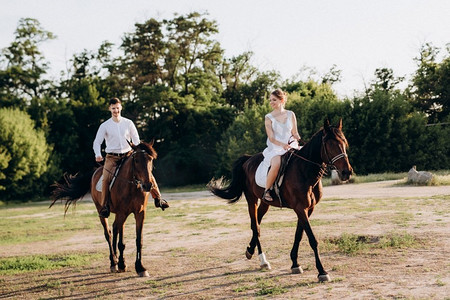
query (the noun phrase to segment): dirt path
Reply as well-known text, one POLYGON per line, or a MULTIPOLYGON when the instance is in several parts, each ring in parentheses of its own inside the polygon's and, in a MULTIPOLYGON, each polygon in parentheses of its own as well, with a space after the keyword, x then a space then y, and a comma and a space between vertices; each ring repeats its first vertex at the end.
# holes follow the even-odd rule
MULTIPOLYGON (((403 197, 406 195, 410 195, 416 197, 422 196, 424 197, 438 195, 450 195, 450 186, 412 186, 396 185, 403 180, 392 180, 388 181, 384 181, 358 184, 344 184, 324 187, 323 199, 342 198, 378 198, 403 197)), ((175 193, 163 193, 163 197, 168 200, 180 200, 199 199, 211 197, 211 193, 207 191, 203 191, 199 192, 175 193)))
MULTIPOLYGON (((249 261, 243 256, 251 235, 246 203, 242 200, 234 205, 229 205, 205 192, 185 193, 163 193, 163 197, 171 202, 171 208, 165 212, 160 212, 149 205, 144 236, 143 260, 150 273, 150 278, 137 278, 132 267, 135 253, 134 236, 134 223, 128 224, 126 238, 128 242, 125 254, 130 268, 129 272, 116 274, 108 272, 109 266, 107 257, 83 267, 51 271, 27 273, 23 275, 0 277, 0 299, 224 299, 407 299, 448 299, 450 292, 450 225, 449 186, 427 187, 395 185, 397 181, 345 185, 325 187, 323 202, 319 204, 311 219, 314 232, 318 239, 323 262, 333 281, 318 285, 314 259, 306 237, 300 244, 299 258, 305 273, 298 275, 291 274, 289 255, 295 230, 296 218, 291 209, 271 209, 264 219, 261 229, 261 242, 272 267, 271 271, 260 271, 258 256, 249 261), (328 241, 351 233, 369 240, 378 241, 392 234, 414 238, 412 246, 377 248, 354 254, 345 254, 328 241)), ((63 241, 47 241, 0 248, 0 257, 9 254, 21 255, 99 251, 108 251, 100 228, 94 231, 75 233, 71 238, 63 241)), ((93 206, 87 197, 77 214, 92 213, 93 206)), ((62 213, 61 205, 56 211, 62 213)))

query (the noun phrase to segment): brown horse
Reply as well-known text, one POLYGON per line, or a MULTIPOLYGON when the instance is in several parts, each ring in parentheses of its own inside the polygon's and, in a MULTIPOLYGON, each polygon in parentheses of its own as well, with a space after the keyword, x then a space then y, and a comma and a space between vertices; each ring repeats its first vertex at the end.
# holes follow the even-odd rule
POLYGON ((210 182, 209 187, 213 194, 224 199, 228 199, 230 203, 238 202, 244 192, 247 201, 253 235, 246 252, 246 257, 250 260, 257 246, 261 267, 270 269, 270 265, 263 253, 259 238, 261 220, 268 210, 270 205, 279 207, 281 206, 293 209, 297 215, 298 219, 294 243, 290 255, 292 262, 291 273, 300 273, 304 272, 297 262, 299 244, 305 231, 308 237, 309 243, 314 252, 319 281, 329 281, 330 279, 321 262, 318 250, 318 243, 311 228, 309 220, 315 206, 322 197, 322 185, 321 180, 327 165, 336 168, 341 179, 345 181, 350 178, 352 171, 345 149, 349 145, 342 131, 342 120, 333 128, 326 119, 323 128, 314 135, 308 143, 300 150, 292 150, 284 155, 291 155, 290 161, 285 170, 283 183, 280 188, 281 201, 274 200, 270 202, 261 201, 258 207, 258 201, 262 196, 264 189, 256 184, 255 179, 256 170, 263 159, 262 152, 253 156, 246 155, 241 157, 233 164, 232 179, 228 187, 223 187, 220 180, 210 182))
MULTIPOLYGON (((109 227, 107 218, 99 217, 104 229, 104 234, 109 246, 110 256, 110 272, 125 272, 127 269, 123 253, 125 248, 123 237, 124 225, 128 216, 133 212, 136 222, 136 254, 135 269, 139 276, 144 277, 150 276, 141 262, 142 238, 142 232, 143 226, 149 194, 151 194, 155 201, 155 206, 160 207, 164 210, 168 205, 166 201, 162 199, 155 179, 152 173, 153 161, 158 156, 151 143, 142 142, 136 146, 131 144, 132 150, 124 159, 110 192, 110 206, 111 212, 115 213, 115 219, 113 225, 113 236, 109 227), (119 256, 117 256, 117 245, 119 250, 119 256), (117 235, 119 239, 117 244, 117 235)), ((55 188, 53 191, 53 202, 50 207, 58 200, 66 200, 65 207, 65 213, 70 205, 83 197, 88 192, 89 188, 98 212, 102 207, 99 202, 101 198, 101 191, 96 190, 96 185, 102 175, 103 167, 100 167, 95 170, 82 176, 65 176, 66 183, 62 184, 55 184, 55 188)))

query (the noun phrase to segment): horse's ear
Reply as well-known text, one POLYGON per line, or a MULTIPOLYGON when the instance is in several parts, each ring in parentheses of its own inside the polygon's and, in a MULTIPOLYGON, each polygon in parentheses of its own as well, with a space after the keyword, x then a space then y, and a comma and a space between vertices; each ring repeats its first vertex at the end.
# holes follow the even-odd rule
POLYGON ((153 138, 148 144, 152 147, 154 144, 155 140, 153 138))
POLYGON ((130 141, 128 139, 127 142, 130 146, 131 148, 135 149, 136 146, 130 141))
POLYGON ((337 128, 340 130, 342 130, 342 118, 340 118, 338 123, 337 128))

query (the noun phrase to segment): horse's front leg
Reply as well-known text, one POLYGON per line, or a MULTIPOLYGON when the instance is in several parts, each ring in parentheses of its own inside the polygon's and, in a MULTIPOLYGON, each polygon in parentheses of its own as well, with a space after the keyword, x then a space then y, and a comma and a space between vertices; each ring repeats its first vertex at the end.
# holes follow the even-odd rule
POLYGON ((118 265, 118 260, 116 255, 115 248, 112 243, 112 236, 111 231, 108 225, 108 219, 101 217, 100 216, 100 220, 102 225, 104 229, 104 235, 109 247, 110 257, 109 255, 110 261, 110 271, 113 272, 118 272, 118 268, 117 263, 118 265))
POLYGON ((116 218, 113 225, 114 242, 114 246, 116 245, 117 235, 119 239, 117 244, 119 252, 118 263, 118 271, 121 272, 126 272, 127 270, 127 266, 125 262, 124 255, 125 245, 123 237, 124 224, 125 224, 126 217, 124 217, 118 214, 116 214, 116 218))
POLYGON ((149 274, 145 267, 143 266, 141 261, 142 255, 142 243, 143 227, 145 216, 145 210, 135 214, 136 226, 136 254, 135 269, 137 273, 140 277, 149 277, 149 274))
POLYGON ((307 215, 307 211, 303 210, 296 211, 296 212, 298 216, 298 222, 300 223, 308 237, 309 243, 311 247, 314 252, 315 257, 316 267, 319 273, 318 278, 320 282, 329 281, 331 280, 329 275, 328 274, 325 270, 321 262, 318 249, 318 242, 314 235, 307 215))

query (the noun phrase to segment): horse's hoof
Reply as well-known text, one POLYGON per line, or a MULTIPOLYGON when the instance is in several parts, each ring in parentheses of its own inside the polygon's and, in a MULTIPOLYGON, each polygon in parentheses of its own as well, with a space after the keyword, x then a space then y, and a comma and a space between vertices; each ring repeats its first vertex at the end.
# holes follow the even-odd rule
POLYGON ((259 254, 260 264, 260 268, 263 269, 271 270, 271 268, 270 264, 266 258, 265 254, 264 253, 260 253, 262 254, 259 254))
POLYGON ((138 273, 139 277, 150 277, 149 273, 147 272, 149 271, 142 271, 144 272, 140 272, 138 273))
POLYGON ((245 254, 246 256, 246 258, 250 260, 252 257, 252 255, 247 249, 245 254))
POLYGON ((331 281, 331 279, 329 275, 327 274, 323 274, 325 275, 318 275, 318 279, 320 283, 321 282, 331 281))
POLYGON ((118 267, 116 264, 115 266, 111 266, 110 268, 110 272, 113 273, 117 273, 118 271, 118 267))
POLYGON ((126 272, 127 272, 127 267, 126 267, 122 269, 119 268, 118 271, 119 273, 126 272))
POLYGON ((302 274, 303 272, 302 266, 301 268, 300 266, 298 267, 291 268, 292 275, 293 274, 302 274))

